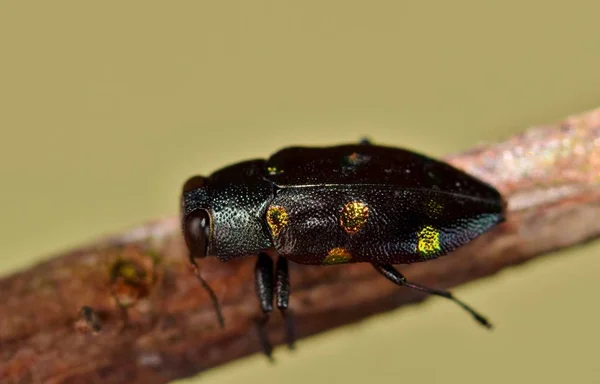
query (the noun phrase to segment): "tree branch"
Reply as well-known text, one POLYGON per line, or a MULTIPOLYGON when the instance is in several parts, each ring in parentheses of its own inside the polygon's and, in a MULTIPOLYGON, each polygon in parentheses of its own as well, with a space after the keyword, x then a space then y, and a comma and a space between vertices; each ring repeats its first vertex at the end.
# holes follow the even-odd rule
MULTIPOLYGON (((215 290, 222 304, 226 322, 225 330, 219 329, 210 301, 188 266, 177 219, 169 217, 68 253, 0 281, 0 383, 162 383, 188 376, 261 350, 253 322, 260 313, 253 285, 253 258, 222 264, 213 259, 201 262, 202 273, 215 290)), ((451 255, 429 262, 404 266, 401 270, 414 281, 443 289, 490 275, 503 268, 529 260, 536 256, 592 239, 600 233, 600 116, 599 109, 555 125, 533 128, 504 142, 445 158, 452 164, 494 185, 506 196, 509 206, 508 221, 451 255)), ((383 278, 367 264, 324 267, 310 267, 291 264, 292 292, 291 306, 295 314, 298 336, 305 337, 425 298, 410 289, 400 289, 383 278)), ((273 344, 282 344, 284 338, 281 318, 276 313, 268 326, 273 344)))

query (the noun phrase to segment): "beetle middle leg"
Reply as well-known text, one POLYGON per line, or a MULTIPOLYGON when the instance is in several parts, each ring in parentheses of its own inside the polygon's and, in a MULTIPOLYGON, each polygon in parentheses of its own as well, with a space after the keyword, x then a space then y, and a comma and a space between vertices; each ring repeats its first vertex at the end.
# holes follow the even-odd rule
POLYGON ((453 294, 447 291, 434 289, 415 283, 409 281, 398 271, 391 265, 387 264, 383 264, 373 263, 374 268, 389 280, 398 285, 403 286, 430 294, 448 298, 460 306, 474 317, 475 320, 486 328, 493 328, 490 322, 483 316, 466 304, 453 296, 453 294))
POLYGON ((266 328, 270 315, 273 309, 273 301, 274 297, 273 292, 273 260, 266 254, 262 253, 259 254, 255 268, 255 285, 256 291, 263 314, 261 318, 257 321, 260 342, 264 352, 270 360, 272 358, 272 347, 268 339, 266 328))

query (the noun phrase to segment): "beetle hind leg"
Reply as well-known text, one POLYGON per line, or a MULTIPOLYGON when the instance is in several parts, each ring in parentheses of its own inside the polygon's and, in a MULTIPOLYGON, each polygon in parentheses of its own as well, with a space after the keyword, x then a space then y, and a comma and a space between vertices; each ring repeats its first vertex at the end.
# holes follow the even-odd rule
POLYGON ((285 323, 288 348, 293 349, 296 340, 295 333, 295 327, 293 313, 288 309, 290 292, 288 261, 285 257, 279 256, 276 266, 276 300, 277 306, 281 313, 285 323))
POLYGON ((460 306, 473 316, 473 317, 478 323, 487 328, 492 328, 492 324, 487 319, 472 308, 460 300, 454 297, 453 294, 447 291, 434 289, 405 280, 407 279, 391 265, 387 264, 383 264, 373 263, 374 268, 389 280, 398 285, 403 286, 430 294, 448 298, 460 306))

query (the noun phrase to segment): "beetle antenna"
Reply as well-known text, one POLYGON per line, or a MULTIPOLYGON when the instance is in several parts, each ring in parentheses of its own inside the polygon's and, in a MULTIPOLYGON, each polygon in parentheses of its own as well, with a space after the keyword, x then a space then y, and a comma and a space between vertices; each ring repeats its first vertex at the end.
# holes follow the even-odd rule
POLYGON ((190 261, 194 269, 195 275, 205 290, 209 295, 217 316, 217 318, 221 328, 224 328, 224 319, 218 299, 214 291, 202 276, 201 276, 199 268, 194 259, 192 255, 190 255, 190 261))

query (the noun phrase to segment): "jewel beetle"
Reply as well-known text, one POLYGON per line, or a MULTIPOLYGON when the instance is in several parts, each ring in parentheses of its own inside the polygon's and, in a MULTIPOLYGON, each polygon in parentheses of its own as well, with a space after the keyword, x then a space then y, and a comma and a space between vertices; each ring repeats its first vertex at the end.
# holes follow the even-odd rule
POLYGON ((248 256, 256 256, 255 285, 258 298, 264 316, 258 323, 264 350, 270 357, 271 351, 264 328, 275 303, 288 323, 288 344, 293 345, 293 327, 287 312, 290 293, 288 262, 315 265, 331 265, 362 262, 369 263, 386 278, 396 284, 450 299, 472 315, 477 322, 490 329, 491 324, 481 315, 447 291, 430 288, 408 280, 392 265, 425 262, 447 254, 479 236, 505 220, 505 203, 500 193, 492 186, 448 164, 405 149, 376 145, 364 139, 361 143, 324 147, 287 147, 273 154, 270 158, 249 160, 224 167, 207 177, 193 176, 184 184, 181 199, 181 224, 191 263, 195 269, 197 277, 211 296, 221 327, 225 324, 215 295, 200 274, 196 260, 212 255, 223 262, 248 256))

